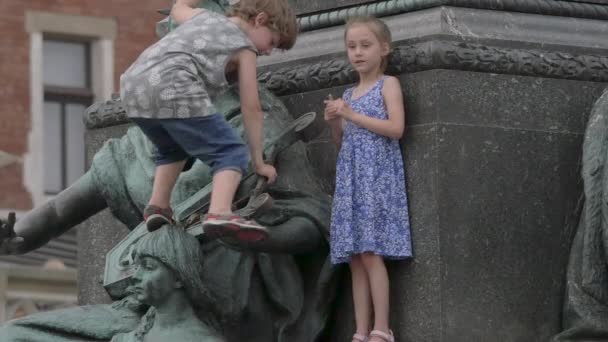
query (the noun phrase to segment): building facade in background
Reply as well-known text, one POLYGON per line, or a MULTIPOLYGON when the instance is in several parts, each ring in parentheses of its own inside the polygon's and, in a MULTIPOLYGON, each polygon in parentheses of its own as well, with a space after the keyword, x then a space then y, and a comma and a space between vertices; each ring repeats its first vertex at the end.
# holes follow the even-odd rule
MULTIPOLYGON (((145 48, 156 40, 155 24, 164 17, 156 11, 168 8, 172 0, 150 0, 143 2, 111 0, 3 0, 0 4, 0 72, 3 81, 0 90, 0 213, 5 219, 9 211, 17 211, 17 218, 32 208, 40 205, 68 186, 85 172, 84 127, 82 117, 84 109, 94 102, 109 99, 112 93, 117 92, 119 76, 145 48)), ((76 266, 76 245, 75 232, 71 232, 37 251, 24 256, 12 256, 0 258, 7 267, 0 267, 0 308, 0 321, 20 315, 71 302, 75 299, 75 272, 69 271, 76 266), (48 283, 53 286, 46 298, 43 290, 19 291, 19 284, 25 279, 43 285, 46 279, 37 276, 36 268, 45 268, 44 273, 49 275, 48 283)))

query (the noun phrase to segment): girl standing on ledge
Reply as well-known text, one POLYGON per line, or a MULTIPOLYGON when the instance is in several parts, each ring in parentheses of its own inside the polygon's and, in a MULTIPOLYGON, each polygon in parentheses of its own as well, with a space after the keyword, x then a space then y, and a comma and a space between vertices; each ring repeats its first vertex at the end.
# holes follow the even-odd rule
POLYGON ((341 99, 328 98, 325 102, 325 119, 330 125, 336 142, 340 148, 336 171, 336 184, 331 223, 331 256, 333 264, 350 263, 356 326, 353 342, 394 342, 394 336, 389 327, 389 278, 383 259, 405 259, 412 256, 404 166, 399 143, 404 131, 404 107, 401 87, 398 78, 384 75, 390 50, 391 34, 385 23, 373 17, 351 19, 346 26, 345 39, 349 61, 359 76, 359 83, 353 88, 347 89, 341 99), (374 321, 372 326, 370 322, 373 313, 374 321))

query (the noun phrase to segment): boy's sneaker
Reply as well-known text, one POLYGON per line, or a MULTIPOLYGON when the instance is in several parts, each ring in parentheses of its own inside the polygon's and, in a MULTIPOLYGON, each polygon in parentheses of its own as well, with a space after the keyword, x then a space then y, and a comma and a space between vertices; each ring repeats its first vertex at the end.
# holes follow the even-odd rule
POLYGON ((174 222, 172 218, 174 212, 169 208, 162 208, 152 205, 148 205, 144 210, 144 218, 148 231, 153 232, 161 227, 166 224, 173 224, 174 222))
POLYGON ((206 236, 211 239, 215 239, 223 237, 233 237, 240 241, 253 242, 264 240, 268 235, 268 229, 265 227, 252 220, 246 220, 239 216, 234 214, 228 215, 223 215, 207 214, 202 224, 205 235, 206 236))

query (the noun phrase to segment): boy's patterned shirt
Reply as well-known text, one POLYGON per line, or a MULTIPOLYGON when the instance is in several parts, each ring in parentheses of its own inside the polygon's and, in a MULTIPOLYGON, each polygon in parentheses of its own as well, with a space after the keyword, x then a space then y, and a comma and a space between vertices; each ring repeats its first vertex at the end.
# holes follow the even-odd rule
POLYGON ((229 86, 225 76, 225 68, 230 58, 236 51, 246 48, 257 52, 253 44, 239 27, 223 15, 209 11, 203 11, 181 25, 144 51, 135 62, 125 72, 120 78, 121 98, 129 117, 166 119, 199 117, 217 113, 213 100, 229 86))

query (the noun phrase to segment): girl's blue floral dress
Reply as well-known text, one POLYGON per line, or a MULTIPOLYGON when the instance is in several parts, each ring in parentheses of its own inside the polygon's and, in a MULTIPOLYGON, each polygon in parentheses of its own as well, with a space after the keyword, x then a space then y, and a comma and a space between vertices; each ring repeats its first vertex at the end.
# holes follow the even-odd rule
MULTIPOLYGON (((405 183, 405 169, 398 140, 379 135, 347 121, 344 131, 341 149, 338 156, 336 175, 336 182, 331 223, 331 259, 334 264, 350 262, 351 255, 369 252, 383 256, 387 259, 404 259, 412 256, 408 207, 405 183)), ((345 91, 343 98, 354 111, 378 119, 388 119, 388 115, 381 91, 386 78, 381 78, 367 93, 356 99, 352 98, 354 87, 345 91)))

